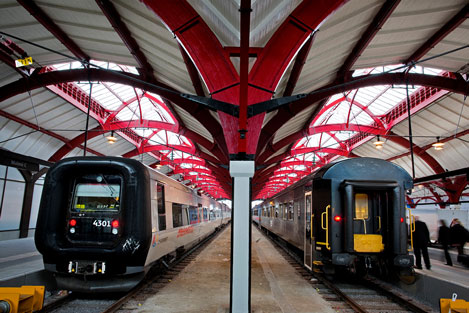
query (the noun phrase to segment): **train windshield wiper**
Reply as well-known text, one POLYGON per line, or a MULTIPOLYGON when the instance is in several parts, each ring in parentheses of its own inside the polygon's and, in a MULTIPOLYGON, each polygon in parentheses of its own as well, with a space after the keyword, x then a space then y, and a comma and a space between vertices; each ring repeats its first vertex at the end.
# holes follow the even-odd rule
POLYGON ((111 193, 111 197, 115 197, 114 194, 117 193, 119 193, 111 186, 113 185, 110 185, 103 174, 100 174, 107 187, 108 187, 111 193))

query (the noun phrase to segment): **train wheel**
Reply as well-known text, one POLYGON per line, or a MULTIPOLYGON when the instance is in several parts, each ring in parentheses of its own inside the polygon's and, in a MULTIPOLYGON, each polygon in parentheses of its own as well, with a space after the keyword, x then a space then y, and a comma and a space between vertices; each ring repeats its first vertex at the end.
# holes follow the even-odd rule
POLYGON ((389 267, 388 263, 384 260, 379 260, 377 263, 379 277, 380 277, 386 280, 389 279, 390 274, 389 271, 389 267))
POLYGON ((399 280, 408 285, 415 283, 416 279, 416 275, 414 269, 412 268, 406 268, 398 271, 398 274, 399 280))
POLYGON ((363 277, 367 274, 366 270, 365 265, 361 260, 357 259, 355 259, 353 263, 350 265, 349 270, 351 273, 358 277, 363 277))

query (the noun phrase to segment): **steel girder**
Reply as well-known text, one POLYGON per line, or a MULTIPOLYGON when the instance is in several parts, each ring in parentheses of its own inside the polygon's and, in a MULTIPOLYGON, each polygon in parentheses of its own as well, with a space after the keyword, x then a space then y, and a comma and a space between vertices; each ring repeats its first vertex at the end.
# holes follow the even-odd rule
MULTIPOLYGON (((214 99, 239 105, 239 88, 240 78, 229 59, 229 56, 206 24, 186 1, 169 2, 144 0, 145 4, 154 11, 175 35, 190 56, 207 86, 214 99)), ((303 1, 279 28, 266 45, 250 72, 248 80, 251 86, 261 87, 265 90, 254 87, 249 87, 249 94, 248 105, 271 98, 271 93, 266 90, 274 91, 286 68, 308 37, 327 16, 345 2, 340 0, 330 1, 320 0, 322 1, 303 1)), ((237 154, 238 124, 236 118, 225 113, 218 112, 230 154, 237 154)), ((255 154, 264 113, 249 119, 247 153, 255 154)))
MULTIPOLYGON (((24 78, 0 88, 0 102, 18 94, 22 93, 42 87, 77 81, 84 81, 89 79, 93 81, 103 81, 123 84, 128 85, 161 95, 163 97, 176 102, 184 109, 190 109, 192 102, 180 96, 180 94, 169 87, 161 84, 156 85, 143 82, 137 75, 132 74, 99 69, 75 69, 77 70, 46 72, 40 73, 28 78, 24 78)), ((197 136, 194 140, 209 150, 223 162, 227 160, 220 150, 220 146, 207 140, 203 141, 198 140, 202 136, 197 136)), ((207 129, 217 129, 221 133, 221 126, 208 114, 205 119, 203 125, 207 126, 207 129), (219 127, 211 127, 210 124, 215 124, 219 127)), ((184 135, 190 139, 195 134, 187 129, 184 135)), ((96 118, 104 119, 100 114, 96 118)))
MULTIPOLYGON (((0 116, 2 116, 10 120, 14 121, 18 123, 26 126, 37 131, 45 134, 63 142, 66 144, 70 141, 68 139, 53 132, 39 127, 36 125, 24 120, 17 117, 4 111, 0 110, 0 116)), ((97 155, 103 155, 98 152, 93 150, 94 149, 87 148, 86 151, 97 155)), ((85 149, 84 148, 81 144, 81 143, 76 146, 83 149, 85 149)))
POLYGON ((18 0, 18 4, 19 3, 39 22, 52 34, 71 52, 80 60, 85 62, 89 61, 89 57, 58 25, 54 23, 50 17, 38 6, 37 6, 33 0, 18 0))
POLYGON ((417 61, 425 55, 442 40, 469 17, 469 4, 468 4, 452 18, 440 29, 423 44, 410 56, 404 62, 404 64, 410 64, 417 61))
MULTIPOLYGON (((278 125, 282 125, 286 123, 297 114, 322 99, 338 93, 359 88, 377 85, 391 85, 404 84, 408 83, 414 85, 418 85, 432 87, 449 91, 465 95, 469 95, 469 83, 463 80, 447 77, 408 73, 385 73, 353 77, 346 83, 340 83, 334 82, 314 91, 292 103, 286 106, 280 107, 276 113, 263 128, 260 137, 259 142, 268 143, 278 129, 278 125)), ((258 147, 258 151, 262 151, 265 144, 258 147)))
POLYGON ((337 76, 340 77, 344 77, 352 68, 356 61, 375 36, 376 34, 382 27, 392 13, 399 4, 401 0, 387 0, 382 7, 356 44, 347 58, 344 63, 338 71, 337 76))

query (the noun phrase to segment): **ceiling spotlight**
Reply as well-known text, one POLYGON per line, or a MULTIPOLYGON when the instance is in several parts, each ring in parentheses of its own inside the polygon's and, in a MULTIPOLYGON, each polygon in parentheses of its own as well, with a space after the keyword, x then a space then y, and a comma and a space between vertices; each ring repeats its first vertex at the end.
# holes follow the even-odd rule
POLYGON ((376 149, 382 149, 383 147, 384 141, 382 141, 381 142, 380 137, 381 136, 377 135, 377 139, 374 143, 376 149))
POLYGON ((114 132, 113 130, 109 136, 106 136, 106 138, 109 144, 114 144, 117 140, 118 139, 114 136, 114 132))
POLYGON ((442 150, 444 145, 444 143, 442 142, 440 142, 440 138, 438 136, 436 139, 436 142, 431 145, 433 146, 435 150, 442 150))

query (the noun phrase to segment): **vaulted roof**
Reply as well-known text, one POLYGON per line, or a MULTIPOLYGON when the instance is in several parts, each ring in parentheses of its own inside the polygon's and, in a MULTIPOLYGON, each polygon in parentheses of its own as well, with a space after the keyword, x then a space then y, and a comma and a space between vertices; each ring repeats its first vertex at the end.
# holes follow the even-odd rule
MULTIPOLYGON (((469 36, 468 5, 466 0, 433 1, 383 0, 292 1, 288 0, 166 1, 83 0, 78 2, 54 0, 4 0, 0 6, 0 68, 0 147, 37 158, 54 161, 67 156, 82 155, 85 148, 88 155, 119 155, 136 158, 218 198, 230 198, 231 182, 227 169, 229 159, 243 153, 255 160, 257 170, 253 180, 253 198, 261 198, 269 196, 326 163, 342 157, 371 156, 388 159, 404 167, 417 178, 468 168, 469 106, 465 98, 469 92, 468 82, 469 36), (31 56, 34 62, 31 66, 15 67, 15 60, 31 56), (104 137, 112 132, 119 138, 114 145, 108 145, 104 137), (378 134, 386 146, 378 151, 372 142, 378 134), (446 142, 445 149, 436 151, 431 148, 437 139, 446 142), (247 129, 245 147, 238 144, 242 128, 247 129), (247 90, 246 111, 239 90, 247 90), (407 113, 407 98, 410 102, 411 122, 407 113)), ((447 186, 437 187, 441 197, 451 198, 447 186)), ((435 187, 442 181, 429 181, 435 187)))

